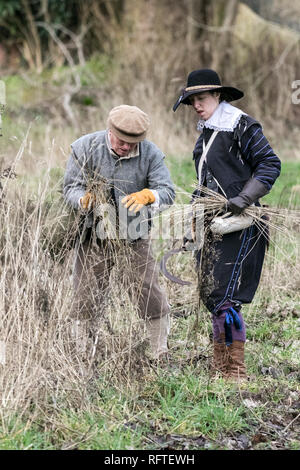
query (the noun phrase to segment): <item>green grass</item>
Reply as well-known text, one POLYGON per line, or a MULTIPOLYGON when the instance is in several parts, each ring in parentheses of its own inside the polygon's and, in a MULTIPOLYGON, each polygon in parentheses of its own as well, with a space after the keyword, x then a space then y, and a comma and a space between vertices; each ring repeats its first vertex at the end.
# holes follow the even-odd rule
POLYGON ((280 441, 280 435, 272 425, 272 420, 282 420, 282 429, 292 421, 293 415, 289 415, 289 406, 285 405, 287 397, 294 393, 296 383, 283 378, 263 377, 253 380, 247 389, 228 385, 221 380, 211 383, 205 377, 198 368, 188 367, 180 371, 156 371, 133 393, 100 381, 97 385, 98 397, 89 398, 90 411, 60 409, 52 412, 50 422, 46 417, 38 423, 21 422, 6 431, 0 431, 0 450, 14 449, 49 450, 61 449, 104 450, 163 449, 170 445, 173 450, 187 449, 194 450, 198 448, 197 439, 202 438, 207 449, 228 449, 228 437, 233 442, 243 436, 248 436, 250 444, 252 437, 261 432, 266 432, 266 441, 253 448, 273 449, 273 444, 277 438, 280 448, 298 449, 299 443, 294 433, 285 434, 284 441, 280 441))
POLYGON ((280 175, 276 181, 270 193, 262 199, 262 202, 268 204, 272 206, 283 207, 300 208, 300 161, 290 162, 282 162, 282 170, 280 175))
POLYGON ((43 431, 40 427, 33 423, 27 422, 18 422, 17 425, 11 425, 11 429, 2 430, 0 426, 0 450, 41 450, 49 448, 50 433, 43 431))
MULTIPOLYGON (((271 206, 282 207, 291 207, 300 208, 300 161, 289 161, 287 162, 282 162, 282 168, 280 176, 276 181, 270 193, 261 200, 262 204, 267 204, 271 206)), ((180 195, 180 188, 185 191, 192 193, 197 182, 196 177, 196 173, 194 163, 191 156, 186 155, 181 158, 176 157, 176 159, 171 156, 167 158, 167 163, 173 180, 178 188, 177 202, 189 202, 189 197, 185 195, 183 196, 180 195)))
MULTIPOLYGON (((89 393, 85 398, 84 404, 70 408, 63 399, 53 407, 49 389, 49 403, 43 413, 31 423, 30 419, 15 420, 8 426, 0 430, 0 449, 32 449, 128 450, 136 449, 155 450, 172 449, 176 450, 199 449, 231 449, 233 444, 238 443, 242 436, 246 436, 252 449, 298 449, 297 424, 289 425, 297 415, 296 407, 299 394, 299 360, 293 355, 298 352, 294 348, 297 340, 299 319, 290 314, 285 320, 278 312, 273 318, 255 318, 245 311, 245 317, 248 327, 248 338, 246 350, 246 365, 252 381, 246 386, 231 385, 221 379, 210 381, 207 365, 212 352, 211 346, 203 347, 201 337, 211 330, 209 315, 203 315, 199 327, 194 329, 194 316, 175 319, 169 345, 172 349, 172 363, 169 369, 147 368, 140 378, 128 384, 113 377, 109 380, 100 376, 92 382, 89 393), (207 359, 191 361, 186 357, 198 357, 199 346, 207 359), (263 435, 264 442, 253 443, 257 435, 263 435), (288 431, 282 432, 288 425, 288 431)), ((262 304, 257 303, 256 309, 262 312, 262 304)))
POLYGON ((195 188, 196 183, 197 183, 195 166, 191 156, 187 155, 183 155, 180 159, 178 157, 174 158, 173 156, 168 157, 166 162, 170 171, 173 181, 177 187, 176 202, 188 203, 190 200, 190 196, 180 193, 183 191, 192 194, 195 188))
MULTIPOLYGON (((194 294, 186 288, 179 290, 168 289, 173 310, 182 314, 179 318, 174 315, 170 339, 173 364, 169 370, 147 368, 140 377, 122 381, 113 377, 109 380, 98 376, 89 387, 83 404, 70 407, 68 400, 61 398, 59 405, 53 406, 52 391, 48 391, 49 400, 41 410, 33 406, 31 411, 18 418, 0 420, 0 449, 100 449, 112 450, 125 449, 192 449, 203 448, 199 442, 202 437, 208 449, 229 449, 228 439, 232 439, 237 450, 240 435, 247 435, 252 449, 300 449, 298 427, 296 410, 299 393, 299 317, 284 307, 291 305, 299 310, 299 295, 296 288, 279 290, 275 296, 271 286, 262 285, 252 305, 244 308, 247 327, 246 363, 252 379, 247 387, 239 387, 225 383, 221 379, 211 382, 207 368, 213 352, 208 341, 212 329, 209 313, 201 311, 201 318, 198 327, 194 328, 196 303, 194 294), (265 315, 267 307, 275 300, 281 306, 269 317, 265 315), (263 432, 265 442, 252 443, 252 439, 263 432), (248 399, 255 404, 254 408, 249 407, 248 399), (204 357, 199 359, 199 350, 204 357), (275 375, 267 372, 271 368, 275 375)), ((263 203, 281 207, 300 207, 300 162, 288 162, 282 163, 282 172, 269 195, 263 199, 263 203)), ((168 156, 166 161, 178 190, 177 202, 188 203, 197 180, 192 155, 168 156)), ((279 240, 269 251, 269 263, 282 263, 281 275, 294 278, 298 270, 299 255, 295 249, 294 241, 279 240), (280 247, 289 253, 289 262, 280 247)), ((62 175, 62 168, 54 168, 49 172, 20 175, 16 184, 23 184, 29 188, 30 193, 37 193, 37 187, 48 179, 48 187, 53 189, 62 175)), ((18 77, 7 78, 8 93, 14 95, 12 105, 17 107, 20 99, 25 105, 32 90, 29 84, 22 84, 18 77)), ((92 85, 93 67, 98 67, 97 61, 81 72, 81 78, 84 86, 92 85)), ((185 257, 182 261, 183 277, 193 269, 185 257)), ((88 105, 92 104, 90 95, 83 95, 83 104, 88 105)), ((3 123, 13 129, 13 117, 6 118, 3 123)), ((60 84, 64 71, 57 71, 56 79, 60 84)), ((57 193, 49 193, 50 203, 57 193)), ((97 72, 100 78, 103 71, 100 67, 97 72)), ((16 129, 17 136, 22 137, 20 130, 16 129)))
MULTIPOLYGON (((15 417, 8 426, 6 418, 0 425, 0 449, 24 449, 39 450, 72 449, 91 450, 172 449, 176 450, 189 449, 239 449, 241 436, 246 436, 251 449, 284 449, 299 450, 297 416, 297 402, 299 394, 299 317, 295 312, 299 308, 296 291, 277 293, 275 298, 268 286, 262 285, 255 301, 244 309, 247 328, 246 364, 252 380, 246 387, 227 384, 221 379, 212 382, 207 371, 212 352, 211 344, 203 343, 211 334, 210 315, 202 311, 199 326, 195 328, 195 317, 183 307, 193 300, 184 288, 180 293, 171 291, 170 298, 178 312, 182 301, 182 317, 174 318, 170 338, 173 365, 167 370, 147 368, 138 380, 134 379, 129 383, 113 377, 109 380, 99 376, 90 386, 83 405, 71 407, 62 397, 58 405, 54 406, 49 389, 49 401, 41 414, 33 405, 32 412, 19 419, 15 417), (278 302, 269 316, 265 313, 268 306, 274 301, 278 302), (204 356, 199 358, 199 350, 204 356)), ((295 162, 284 163, 280 182, 276 183, 270 204, 290 204, 290 198, 282 196, 284 188, 299 184, 299 164, 295 162)), ((173 177, 177 185, 187 190, 194 176, 193 162, 186 159, 169 165, 173 177)), ((286 270, 286 259, 275 246, 270 252, 272 262, 282 262, 282 270, 286 270)), ((50 179, 50 188, 62 176, 61 169, 52 169, 46 177, 50 179)), ((298 262, 294 245, 289 241, 288 251, 293 253, 293 263, 298 262)), ((296 268, 290 264, 288 268, 294 272, 296 268)))
POLYGON ((151 398, 154 399, 155 405, 150 415, 150 420, 159 420, 161 431, 167 433, 174 433, 192 436, 199 435, 205 435, 210 438, 215 439, 223 432, 238 432, 243 430, 246 426, 242 418, 243 410, 243 406, 233 407, 224 395, 221 399, 213 393, 211 395, 203 382, 202 382, 192 369, 188 368, 185 372, 179 375, 170 375, 162 377, 158 382, 158 388, 151 398))
MULTIPOLYGON (((29 116, 31 108, 35 109, 35 104, 40 106, 43 101, 54 99, 52 97, 57 97, 57 93, 62 91, 59 88, 69 82, 74 83, 74 74, 77 74, 80 80, 83 91, 92 87, 98 86, 108 78, 113 65, 109 57, 102 55, 94 55, 82 66, 77 65, 72 69, 68 66, 62 66, 44 70, 40 73, 30 72, 22 76, 17 74, 4 76, 1 78, 5 83, 6 89, 7 105, 10 112, 20 112, 20 108, 26 111, 29 116)), ((87 95, 81 99, 81 104, 88 106, 94 103, 93 96, 87 95)), ((42 108, 38 113, 40 115, 44 114, 42 108)))

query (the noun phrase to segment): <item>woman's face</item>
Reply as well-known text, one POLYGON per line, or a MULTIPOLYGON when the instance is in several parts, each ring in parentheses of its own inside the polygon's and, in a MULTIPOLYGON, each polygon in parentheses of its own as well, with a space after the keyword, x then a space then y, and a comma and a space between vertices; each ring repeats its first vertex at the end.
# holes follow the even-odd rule
POLYGON ((193 107, 199 116, 199 118, 206 121, 210 118, 218 106, 219 104, 220 93, 216 93, 202 92, 203 93, 196 94, 189 97, 190 102, 193 107))

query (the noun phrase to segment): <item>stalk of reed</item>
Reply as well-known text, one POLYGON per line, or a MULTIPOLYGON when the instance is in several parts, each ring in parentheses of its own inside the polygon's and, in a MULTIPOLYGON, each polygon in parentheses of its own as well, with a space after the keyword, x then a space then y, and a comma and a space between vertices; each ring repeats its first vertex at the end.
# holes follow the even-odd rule
MULTIPOLYGON (((300 225, 300 211, 296 209, 271 207, 265 205, 261 206, 257 206, 251 205, 244 210, 243 214, 253 217, 254 223, 260 227, 265 223, 265 219, 267 219, 269 227, 277 231, 288 234, 289 228, 292 225, 300 225)), ((226 208, 227 200, 222 194, 217 193, 202 185, 199 187, 202 197, 196 198, 193 204, 194 207, 200 206, 205 212, 216 216, 224 212, 224 208, 226 208)))

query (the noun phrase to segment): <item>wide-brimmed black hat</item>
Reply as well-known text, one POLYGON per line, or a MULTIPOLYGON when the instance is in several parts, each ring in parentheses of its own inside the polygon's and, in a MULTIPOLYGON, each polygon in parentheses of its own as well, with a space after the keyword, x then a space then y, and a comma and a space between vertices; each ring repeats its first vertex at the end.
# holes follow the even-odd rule
POLYGON ((218 75, 214 70, 208 69, 200 69, 191 72, 188 76, 187 82, 187 86, 183 89, 180 96, 176 102, 173 107, 173 111, 175 111, 181 103, 189 105, 191 104, 188 99, 190 95, 197 94, 207 91, 215 91, 226 94, 226 101, 233 101, 242 98, 244 95, 244 93, 236 88, 227 86, 222 86, 220 79, 218 75))

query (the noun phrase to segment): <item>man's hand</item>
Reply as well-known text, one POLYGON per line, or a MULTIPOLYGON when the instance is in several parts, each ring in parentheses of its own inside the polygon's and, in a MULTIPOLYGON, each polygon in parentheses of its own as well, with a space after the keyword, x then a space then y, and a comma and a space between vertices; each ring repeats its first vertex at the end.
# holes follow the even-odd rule
POLYGON ((84 196, 80 198, 79 202, 82 209, 89 209, 89 210, 94 207, 96 199, 95 195, 93 193, 89 192, 87 192, 84 196))
POLYGON ((143 206, 154 203, 155 201, 155 197, 152 191, 146 188, 138 192, 130 194, 124 197, 121 202, 126 208, 130 207, 129 211, 134 211, 134 213, 138 212, 143 206))

